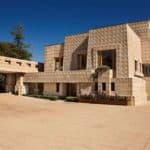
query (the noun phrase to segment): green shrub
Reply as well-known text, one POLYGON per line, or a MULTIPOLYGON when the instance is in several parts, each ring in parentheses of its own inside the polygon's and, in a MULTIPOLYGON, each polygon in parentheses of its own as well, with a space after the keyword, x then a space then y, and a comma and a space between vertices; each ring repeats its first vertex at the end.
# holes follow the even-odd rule
POLYGON ((59 99, 64 100, 66 99, 66 96, 59 96, 59 99))
POLYGON ((54 100, 54 101, 60 98, 57 96, 51 96, 41 95, 32 94, 28 95, 23 95, 26 96, 38 98, 50 100, 54 100))
POLYGON ((67 96, 66 99, 66 101, 73 102, 78 102, 78 98, 74 96, 67 96))
POLYGON ((54 100, 54 101, 59 99, 59 97, 57 96, 48 96, 47 98, 50 100, 54 100))

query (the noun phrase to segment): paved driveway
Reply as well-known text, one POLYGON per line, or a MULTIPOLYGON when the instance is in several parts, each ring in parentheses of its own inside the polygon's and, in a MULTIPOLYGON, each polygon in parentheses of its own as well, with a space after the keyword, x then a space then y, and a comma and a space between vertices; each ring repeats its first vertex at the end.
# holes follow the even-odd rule
POLYGON ((116 106, 101 105, 91 104, 67 103, 59 101, 60 102, 52 102, 45 100, 40 100, 38 99, 18 96, 14 96, 7 94, 0 94, 0 150, 150 150, 150 105, 134 107, 116 106))

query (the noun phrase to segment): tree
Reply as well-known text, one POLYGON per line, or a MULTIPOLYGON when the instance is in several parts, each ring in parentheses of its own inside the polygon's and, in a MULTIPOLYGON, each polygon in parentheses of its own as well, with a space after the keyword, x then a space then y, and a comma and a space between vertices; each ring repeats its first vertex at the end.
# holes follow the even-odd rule
POLYGON ((12 57, 16 58, 21 59, 31 60, 32 56, 32 55, 28 50, 28 49, 30 46, 24 42, 25 37, 24 34, 24 29, 23 25, 19 24, 20 25, 17 25, 13 31, 10 33, 12 34, 14 38, 14 42, 0 42, 0 55, 8 57, 12 57))
POLYGON ((22 59, 30 60, 32 56, 32 54, 25 49, 20 50, 16 45, 16 44, 8 42, 0 42, 0 55, 2 56, 11 57, 15 58, 22 59))
POLYGON ((24 36, 24 29, 23 25, 20 24, 19 23, 11 33, 14 38, 15 43, 18 48, 21 49, 23 48, 23 43, 24 45, 23 41, 25 37, 24 36))

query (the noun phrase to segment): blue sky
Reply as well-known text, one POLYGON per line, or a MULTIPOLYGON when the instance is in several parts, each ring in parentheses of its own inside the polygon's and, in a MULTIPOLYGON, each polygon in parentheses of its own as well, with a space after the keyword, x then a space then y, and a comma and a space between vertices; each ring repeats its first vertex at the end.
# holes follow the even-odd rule
POLYGON ((89 29, 101 26, 134 21, 141 20, 146 20, 150 19, 150 1, 148 0, 137 1, 131 0, 118 1, 112 0, 114 1, 108 0, 103 1, 101 0, 73 0, 75 1, 67 0, 7 0, 2 0, 0 4, 0 41, 13 41, 12 37, 10 33, 16 24, 22 23, 24 25, 25 29, 26 42, 32 45, 30 50, 33 54, 33 60, 43 61, 44 49, 44 45, 56 43, 60 43, 64 42, 64 36, 70 34, 88 31, 89 29))

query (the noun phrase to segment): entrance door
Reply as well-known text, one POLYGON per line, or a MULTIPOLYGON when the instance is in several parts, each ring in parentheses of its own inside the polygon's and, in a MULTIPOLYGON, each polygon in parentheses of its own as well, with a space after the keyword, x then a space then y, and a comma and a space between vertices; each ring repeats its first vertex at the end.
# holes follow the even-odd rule
POLYGON ((76 84, 71 83, 67 83, 67 96, 76 96, 77 92, 76 94, 77 87, 76 84))

